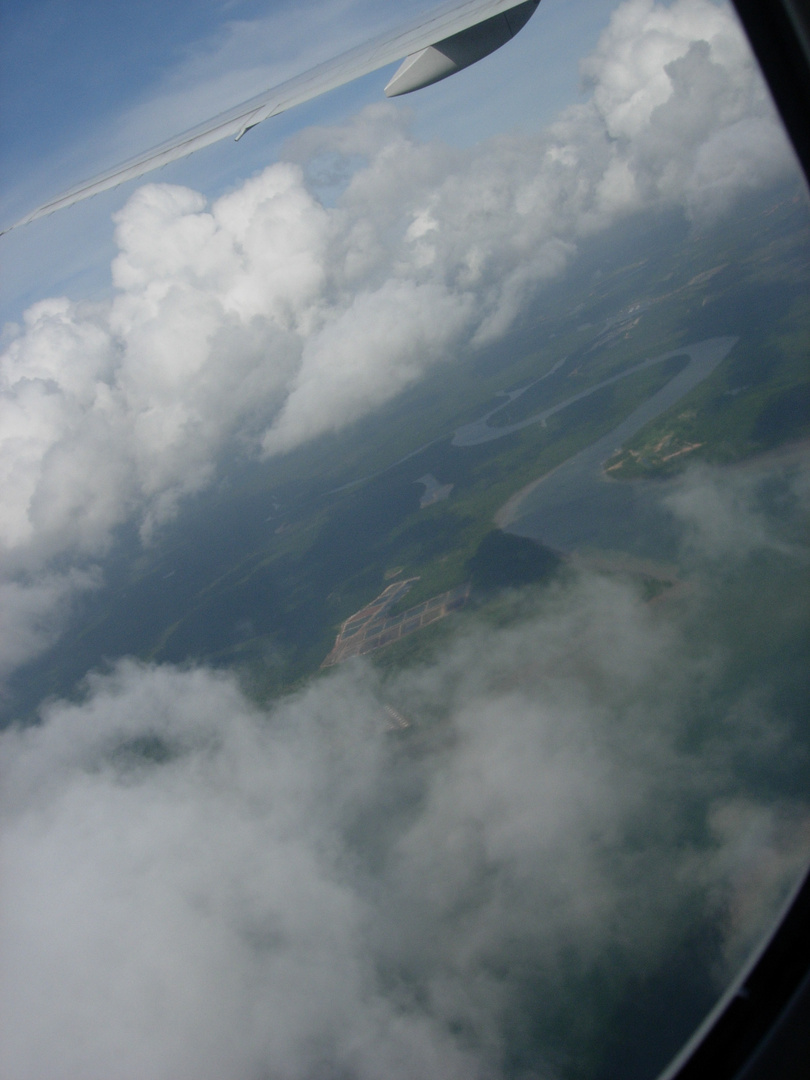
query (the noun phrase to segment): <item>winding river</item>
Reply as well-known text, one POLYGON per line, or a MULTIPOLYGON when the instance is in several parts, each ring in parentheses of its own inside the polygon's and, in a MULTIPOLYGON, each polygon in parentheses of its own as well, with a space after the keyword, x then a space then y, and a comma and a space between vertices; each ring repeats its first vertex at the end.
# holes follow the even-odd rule
POLYGON ((635 433, 708 377, 728 354, 738 338, 729 336, 707 339, 648 360, 518 424, 498 428, 488 427, 488 418, 509 402, 504 402, 480 420, 457 430, 452 444, 466 447, 504 436, 531 423, 538 423, 583 397, 637 371, 676 356, 689 355, 689 364, 612 430, 510 500, 498 519, 508 531, 531 538, 563 551, 589 547, 629 552, 646 558, 671 559, 677 552, 679 533, 673 517, 662 503, 662 496, 671 488, 671 483, 642 481, 610 481, 603 476, 601 465, 635 433))

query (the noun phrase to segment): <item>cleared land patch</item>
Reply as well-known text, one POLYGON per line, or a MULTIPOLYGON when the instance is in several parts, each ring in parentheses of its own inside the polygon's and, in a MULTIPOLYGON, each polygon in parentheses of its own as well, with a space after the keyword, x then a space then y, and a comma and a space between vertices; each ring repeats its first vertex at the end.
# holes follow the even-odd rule
POLYGON ((419 578, 411 578, 389 586, 373 601, 344 621, 339 632, 333 648, 321 665, 327 667, 340 663, 354 656, 364 655, 391 643, 439 620, 464 606, 469 598, 471 586, 467 583, 431 598, 395 616, 388 616, 389 610, 412 586, 419 578))

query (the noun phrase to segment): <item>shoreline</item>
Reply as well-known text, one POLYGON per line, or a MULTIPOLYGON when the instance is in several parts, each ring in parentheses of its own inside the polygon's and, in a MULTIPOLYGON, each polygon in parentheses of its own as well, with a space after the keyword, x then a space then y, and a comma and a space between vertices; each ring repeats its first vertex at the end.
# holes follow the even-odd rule
POLYGON ((496 527, 504 531, 517 520, 520 506, 527 496, 534 490, 549 476, 556 470, 552 469, 525 485, 506 500, 494 515, 493 520, 496 527))
MULTIPOLYGON (((781 445, 718 467, 729 469, 743 469, 771 461, 774 466, 781 465, 786 466, 803 464, 810 452, 810 438, 795 439, 781 445)), ((521 504, 536 488, 557 470, 559 465, 525 485, 507 499, 494 514, 493 521, 496 527, 505 531, 518 519, 521 504)), ((616 477, 607 477, 602 472, 601 479, 609 483, 657 483, 656 478, 634 478, 626 480, 616 477)), ((676 477, 667 477, 670 481, 676 477)))

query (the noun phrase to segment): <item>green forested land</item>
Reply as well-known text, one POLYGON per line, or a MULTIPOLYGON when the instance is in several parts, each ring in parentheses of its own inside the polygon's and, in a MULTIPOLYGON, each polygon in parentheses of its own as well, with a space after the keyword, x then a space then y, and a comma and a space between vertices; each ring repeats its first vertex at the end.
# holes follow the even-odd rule
MULTIPOLYGON (((340 623, 383 590, 387 570, 421 578, 405 601, 408 607, 469 579, 471 561, 492 528, 494 514, 510 496, 610 430, 676 372, 679 358, 624 378, 549 418, 498 440, 468 448, 451 447, 452 432, 502 404, 502 391, 524 387, 565 359, 561 369, 493 417, 493 423, 524 419, 646 359, 708 337, 734 334, 740 341, 712 376, 628 443, 611 476, 655 475, 679 469, 697 457, 724 463, 809 434, 810 240, 803 194, 792 191, 753 196, 734 218, 699 233, 677 218, 620 228, 584 247, 566 278, 540 292, 521 325, 495 346, 450 358, 372 417, 269 462, 225 466, 222 485, 188 502, 179 520, 146 552, 125 534, 105 571, 107 586, 85 600, 75 624, 54 649, 17 676, 17 701, 40 700, 44 692, 63 693, 87 670, 124 652, 159 661, 199 660, 251 670, 264 692, 273 693, 312 674, 329 651, 340 623), (454 486, 449 499, 420 510, 418 477, 429 472, 454 486)), ((403 656, 422 646, 411 640, 401 643, 403 656)), ((439 627, 412 636, 427 643, 439 627)))

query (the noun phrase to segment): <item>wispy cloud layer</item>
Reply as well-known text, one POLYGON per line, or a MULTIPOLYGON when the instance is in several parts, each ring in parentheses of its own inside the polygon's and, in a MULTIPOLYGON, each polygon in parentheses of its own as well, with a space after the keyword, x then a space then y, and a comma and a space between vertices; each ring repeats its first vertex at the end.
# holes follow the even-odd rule
MULTIPOLYGON (((795 717, 779 705, 797 673, 780 659, 778 624, 790 622, 789 601, 771 621, 771 646, 757 642, 757 663, 747 663, 733 626, 707 623, 718 597, 713 586, 685 606, 649 605, 628 585, 586 574, 526 603, 509 629, 472 625, 437 661, 384 681, 363 663, 337 670, 268 711, 254 705, 229 674, 124 663, 87 681, 83 700, 46 705, 41 726, 3 733, 4 784, 0 801, 3 889, 0 1065, 8 1080, 241 1078, 558 1076, 566 1060, 595 1060, 615 1034, 616 1013, 692 947, 689 994, 717 990, 762 931, 810 848, 810 814, 799 790, 788 783, 775 800, 772 780, 808 751, 795 717), (383 704, 392 701, 420 727, 402 738, 385 733, 383 704)), ((688 1025, 695 1017, 667 996, 668 1023, 688 1025)))

